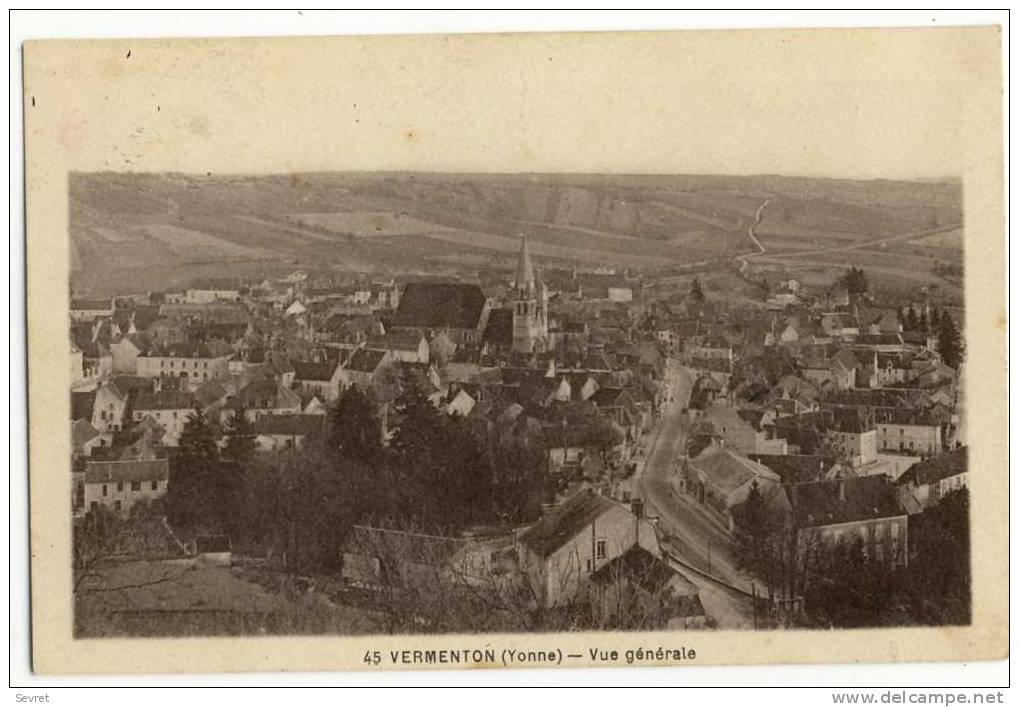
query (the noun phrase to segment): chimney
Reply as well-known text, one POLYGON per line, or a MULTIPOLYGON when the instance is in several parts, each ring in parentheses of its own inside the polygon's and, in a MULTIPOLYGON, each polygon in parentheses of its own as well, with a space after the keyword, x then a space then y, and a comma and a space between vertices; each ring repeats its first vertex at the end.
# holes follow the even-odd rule
POLYGON ((631 502, 631 510, 633 514, 638 520, 643 518, 645 513, 645 508, 643 500, 638 497, 634 497, 631 502))

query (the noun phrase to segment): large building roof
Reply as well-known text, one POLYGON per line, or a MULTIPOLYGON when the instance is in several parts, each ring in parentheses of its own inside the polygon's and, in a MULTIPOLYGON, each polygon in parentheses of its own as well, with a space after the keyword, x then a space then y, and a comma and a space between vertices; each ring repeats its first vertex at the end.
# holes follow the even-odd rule
POLYGON ((393 325, 397 327, 413 327, 434 329, 447 327, 461 329, 476 329, 480 323, 486 300, 485 295, 477 284, 414 282, 406 285, 398 307, 393 319, 393 325))
POLYGON ((897 487, 883 474, 863 477, 795 484, 789 487, 789 499, 800 527, 814 527, 900 516, 906 513, 899 501, 897 487))
POLYGON ((284 415, 267 415, 259 418, 255 424, 255 430, 257 434, 284 436, 304 436, 318 432, 325 427, 326 415, 304 414, 286 414, 284 415))
POLYGON ((779 475, 761 464, 742 456, 722 447, 712 446, 706 449, 697 457, 690 462, 691 466, 703 472, 715 487, 727 492, 732 491, 757 478, 762 478, 774 481, 780 481, 779 475))

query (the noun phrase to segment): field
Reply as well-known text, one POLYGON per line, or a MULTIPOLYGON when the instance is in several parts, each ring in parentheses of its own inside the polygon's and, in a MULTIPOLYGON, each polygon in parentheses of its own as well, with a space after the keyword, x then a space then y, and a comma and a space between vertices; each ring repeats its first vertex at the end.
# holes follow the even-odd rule
POLYGON ((533 257, 545 264, 628 267, 649 273, 693 263, 731 259, 757 250, 746 234, 760 205, 768 200, 756 232, 771 257, 840 264, 875 255, 894 255, 900 268, 929 267, 931 258, 961 261, 961 231, 961 184, 830 180, 770 177, 595 175, 492 175, 409 173, 324 173, 253 177, 98 173, 71 175, 70 186, 71 287, 79 294, 100 295, 180 287, 201 276, 267 276, 301 267, 394 274, 419 274, 455 271, 470 274, 482 266, 511 269, 522 232, 529 236, 533 257))

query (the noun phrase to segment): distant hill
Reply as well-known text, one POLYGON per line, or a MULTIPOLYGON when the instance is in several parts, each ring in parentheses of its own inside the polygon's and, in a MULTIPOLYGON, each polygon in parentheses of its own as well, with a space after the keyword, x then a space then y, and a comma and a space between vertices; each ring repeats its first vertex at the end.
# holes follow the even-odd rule
MULTIPOLYGON (((175 287, 207 275, 259 276, 306 264, 360 270, 420 273, 509 264, 518 246, 517 233, 528 233, 536 260, 558 263, 625 266, 647 271, 675 265, 730 257, 755 250, 745 233, 761 203, 770 200, 756 232, 774 254, 816 250, 818 246, 863 243, 879 237, 918 234, 961 223, 962 185, 953 183, 831 180, 769 176, 499 175, 396 173, 321 173, 250 177, 98 173, 72 175, 70 182, 70 224, 73 290, 92 295, 175 287)), ((896 240, 897 249, 923 249, 923 240, 896 240)))

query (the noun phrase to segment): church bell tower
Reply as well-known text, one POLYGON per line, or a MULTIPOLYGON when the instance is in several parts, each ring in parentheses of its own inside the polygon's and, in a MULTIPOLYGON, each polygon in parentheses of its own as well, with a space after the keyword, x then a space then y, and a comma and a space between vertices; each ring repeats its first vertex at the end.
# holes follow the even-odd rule
POLYGON ((528 353, 544 348, 548 333, 547 316, 547 293, 544 283, 537 283, 534 274, 529 252, 527 237, 522 234, 520 255, 514 285, 513 316, 513 350, 517 352, 528 353))

